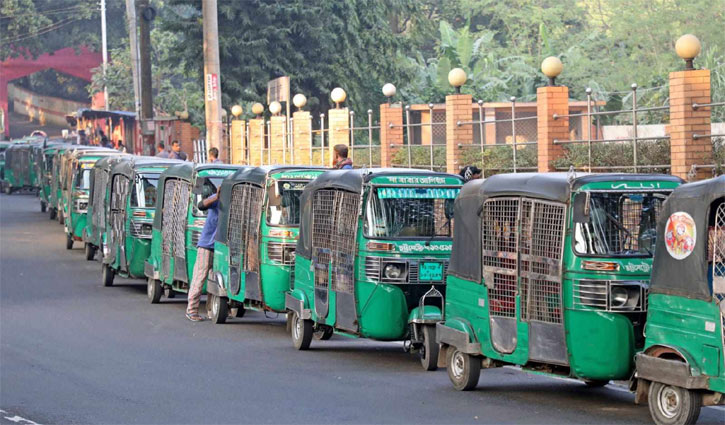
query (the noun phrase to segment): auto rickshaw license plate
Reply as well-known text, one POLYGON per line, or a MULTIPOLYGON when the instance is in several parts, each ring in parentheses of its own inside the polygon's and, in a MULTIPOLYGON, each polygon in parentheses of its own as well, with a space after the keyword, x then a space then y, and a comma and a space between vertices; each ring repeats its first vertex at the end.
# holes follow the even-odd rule
POLYGON ((419 268, 419 280, 424 281, 439 281, 443 280, 443 264, 439 262, 421 262, 419 268))

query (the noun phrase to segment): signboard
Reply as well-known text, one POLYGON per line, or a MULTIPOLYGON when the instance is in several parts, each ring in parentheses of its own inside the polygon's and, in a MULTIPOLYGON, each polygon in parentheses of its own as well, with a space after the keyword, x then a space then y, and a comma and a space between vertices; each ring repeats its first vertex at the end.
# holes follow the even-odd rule
POLYGON ((206 97, 207 101, 213 101, 217 99, 218 79, 218 74, 210 73, 206 75, 206 97))
POLYGON ((267 87, 267 105, 274 101, 283 102, 289 102, 290 86, 290 80, 288 76, 283 76, 270 81, 269 80, 267 87))
POLYGON ((419 267, 419 281, 443 281, 443 264, 439 262, 422 262, 419 267))

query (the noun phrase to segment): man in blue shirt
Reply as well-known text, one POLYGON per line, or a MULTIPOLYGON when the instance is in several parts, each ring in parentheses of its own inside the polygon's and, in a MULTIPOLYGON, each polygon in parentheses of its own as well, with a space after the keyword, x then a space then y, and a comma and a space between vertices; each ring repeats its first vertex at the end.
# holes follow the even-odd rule
POLYGON ((213 263, 214 242, 217 229, 218 217, 218 207, 219 187, 216 194, 208 197, 200 202, 198 206, 199 210, 208 212, 206 220, 197 244, 197 255, 193 273, 192 280, 188 295, 188 303, 186 313, 186 317, 193 322, 203 321, 204 319, 198 312, 203 284, 208 275, 213 263))
POLYGON ((342 144, 338 144, 333 147, 334 154, 333 163, 333 169, 353 169, 352 160, 348 158, 348 146, 342 144))

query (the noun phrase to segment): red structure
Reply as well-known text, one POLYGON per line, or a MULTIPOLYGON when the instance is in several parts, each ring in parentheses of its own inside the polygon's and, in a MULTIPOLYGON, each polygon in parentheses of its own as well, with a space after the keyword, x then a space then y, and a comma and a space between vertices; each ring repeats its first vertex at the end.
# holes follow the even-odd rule
MULTIPOLYGON (((27 59, 23 57, 11 58, 0 62, 0 106, 3 110, 4 116, 8 118, 8 82, 47 69, 52 69, 91 82, 91 70, 99 66, 103 60, 100 53, 90 51, 86 47, 81 47, 77 55, 75 49, 70 47, 58 50, 52 53, 45 53, 34 59, 27 59)), ((5 133, 9 137, 9 124, 6 120, 5 133)))

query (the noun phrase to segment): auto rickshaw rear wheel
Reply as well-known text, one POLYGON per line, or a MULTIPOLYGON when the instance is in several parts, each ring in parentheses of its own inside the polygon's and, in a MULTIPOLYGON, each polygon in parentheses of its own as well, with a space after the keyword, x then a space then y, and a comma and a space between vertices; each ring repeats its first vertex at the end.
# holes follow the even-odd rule
POLYGON ((66 249, 70 250, 71 249, 73 248, 74 241, 72 235, 67 234, 66 237, 66 249))
POLYGON ((300 318, 296 311, 293 314, 291 334, 295 348, 298 350, 308 350, 314 333, 312 320, 300 318))
POLYGON ((86 260, 91 261, 95 258, 96 250, 90 243, 85 243, 84 248, 85 256, 86 260))
POLYGON ((57 214, 57 210, 54 208, 50 208, 49 215, 49 219, 51 220, 55 219, 57 214))
POLYGON ((12 192, 12 187, 11 189, 10 185, 5 185, 4 190, 5 194, 10 195, 12 192))
POLYGON ((43 213, 45 213, 47 209, 47 204, 43 201, 41 201, 40 205, 42 214, 43 213))
POLYGON ((649 408, 653 421, 658 425, 688 425, 696 423, 699 416, 702 404, 702 396, 700 393, 690 390, 657 382, 652 382, 649 389, 648 400, 649 408))
POLYGON ((585 379, 583 381, 587 387, 592 388, 597 388, 605 386, 610 382, 607 380, 593 380, 585 379))
POLYGON ((147 295, 151 303, 154 304, 158 304, 164 291, 159 280, 149 277, 147 281, 147 295))
POLYGON ((318 326, 317 330, 314 333, 314 338, 318 340, 329 340, 332 336, 334 332, 332 327, 321 325, 323 326, 318 326))
POLYGON ((167 286, 163 288, 163 293, 166 298, 171 299, 175 298, 176 294, 176 290, 175 292, 171 287, 167 286))
POLYGON ((477 386, 480 375, 481 363, 481 359, 460 351, 454 347, 449 347, 447 353, 447 369, 448 375, 455 389, 461 391, 467 391, 473 389, 477 386))
POLYGON ((234 313, 234 316, 237 318, 241 318, 245 316, 246 310, 242 304, 238 304, 234 313))
POLYGON ((214 294, 208 294, 206 302, 207 312, 208 316, 213 323, 217 324, 221 324, 225 323, 229 315, 227 299, 221 297, 214 294))
POLYGON ((114 277, 115 273, 114 272, 108 264, 103 264, 102 267, 102 281, 104 286, 109 287, 113 285, 114 277))
POLYGON ((435 325, 422 325, 423 337, 423 343, 419 350, 419 356, 424 370, 429 371, 437 370, 437 364, 439 352, 439 346, 436 340, 435 329, 435 325))

